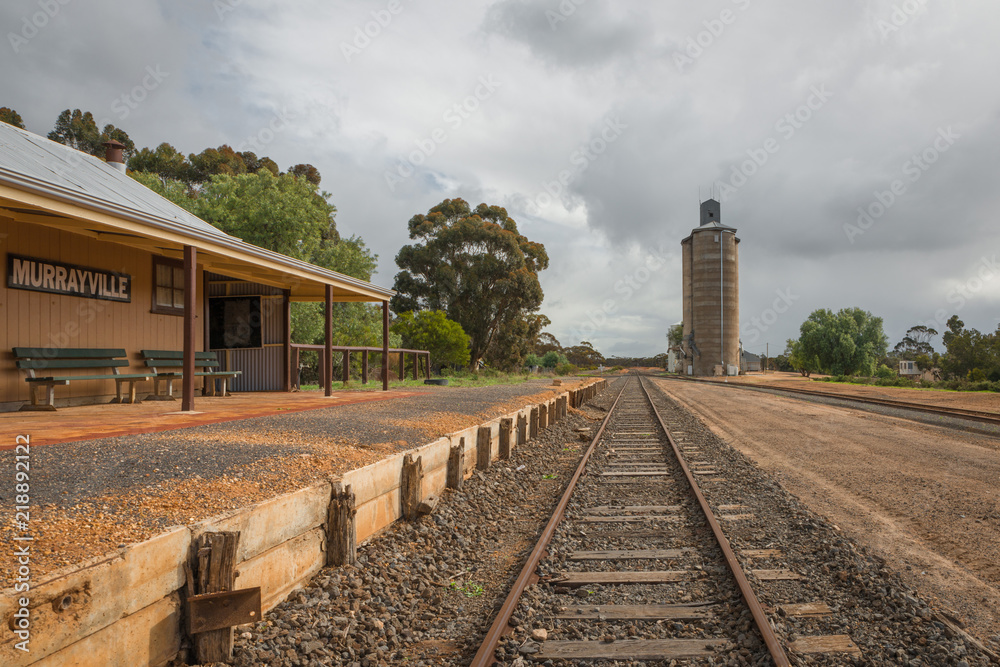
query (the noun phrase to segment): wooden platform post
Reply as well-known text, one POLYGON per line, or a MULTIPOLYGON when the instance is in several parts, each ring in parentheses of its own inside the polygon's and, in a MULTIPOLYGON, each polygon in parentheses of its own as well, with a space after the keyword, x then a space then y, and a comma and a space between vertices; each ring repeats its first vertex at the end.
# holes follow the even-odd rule
POLYGON ((324 356, 322 362, 324 366, 324 373, 323 377, 324 387, 324 393, 327 397, 332 396, 332 373, 333 369, 332 358, 332 340, 333 334, 332 329, 333 307, 333 289, 332 285, 325 285, 325 304, 324 315, 325 321, 324 356))
POLYGON ((517 422, 517 428, 516 445, 519 446, 524 445, 527 440, 527 416, 519 414, 517 422))
POLYGON ((549 424, 548 419, 548 406, 545 402, 539 405, 539 427, 538 425, 539 430, 543 430, 547 428, 549 424))
POLYGON ((182 411, 194 411, 196 336, 196 330, 195 311, 197 303, 197 251, 195 246, 185 245, 183 249, 183 271, 185 284, 184 295, 183 328, 183 346, 182 411))
POLYGON ((538 436, 539 428, 539 411, 538 407, 533 407, 530 412, 529 435, 529 440, 533 440, 538 436))
POLYGON ((291 392, 294 384, 293 377, 293 369, 297 370, 293 364, 293 357, 291 343, 291 291, 285 288, 282 292, 282 329, 283 345, 282 356, 283 364, 282 383, 283 391, 287 392, 291 392))
POLYGON ((383 386, 383 391, 388 391, 389 387, 389 380, 388 376, 389 362, 389 302, 384 300, 382 304, 383 318, 382 349, 381 363, 383 386))
POLYGON ((328 508, 327 529, 327 552, 326 565, 331 566, 353 565, 356 561, 357 554, 356 535, 356 498, 350 485, 343 486, 338 482, 334 482, 332 490, 331 501, 328 508))
POLYGON ((506 460, 510 458, 511 448, 511 434, 513 423, 512 418, 503 418, 500 423, 499 438, 499 445, 498 458, 501 460, 506 460))
POLYGON ((417 509, 420 503, 421 497, 423 473, 422 468, 422 457, 418 456, 414 458, 412 454, 407 453, 403 459, 400 493, 403 520, 411 521, 417 518, 417 509))
POLYGON ((479 427, 477 437, 477 470, 484 471, 488 470, 490 464, 491 454, 491 427, 479 427))
POLYGON ((465 438, 461 437, 458 444, 452 444, 449 452, 449 456, 447 468, 447 488, 461 491, 464 481, 465 453, 465 438))
MULTIPOLYGON (((196 595, 210 593, 229 592, 234 590, 236 559, 240 537, 240 532, 203 533, 198 539, 194 556, 194 566, 189 573, 189 585, 194 585, 196 595)), ((233 627, 196 634, 193 638, 196 662, 200 664, 210 664, 218 662, 228 662, 232 659, 233 639, 233 627)))

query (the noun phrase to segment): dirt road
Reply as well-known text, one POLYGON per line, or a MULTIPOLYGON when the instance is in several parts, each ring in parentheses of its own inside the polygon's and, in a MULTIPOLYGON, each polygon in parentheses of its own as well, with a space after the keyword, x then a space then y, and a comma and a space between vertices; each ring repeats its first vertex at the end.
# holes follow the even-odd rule
POLYGON ((700 416, 714 432, 779 479, 787 489, 885 560, 926 596, 935 598, 965 621, 973 634, 1000 644, 1000 439, 969 434, 858 410, 804 402, 795 399, 702 384, 657 379, 656 384, 684 406, 700 416))

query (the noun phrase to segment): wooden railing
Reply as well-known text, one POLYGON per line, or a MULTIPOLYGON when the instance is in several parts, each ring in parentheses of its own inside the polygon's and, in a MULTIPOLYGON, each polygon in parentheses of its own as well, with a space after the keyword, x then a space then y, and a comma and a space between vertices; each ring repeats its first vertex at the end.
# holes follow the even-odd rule
MULTIPOLYGON (((319 385, 324 386, 327 372, 334 374, 333 361, 337 353, 341 354, 342 381, 346 384, 350 378, 350 359, 352 353, 360 352, 362 356, 362 384, 367 384, 369 373, 369 357, 372 353, 380 355, 384 352, 381 347, 332 346, 333 354, 329 360, 325 359, 325 345, 292 344, 292 369, 300 368, 300 351, 305 350, 316 351, 319 359, 319 385)), ((412 375, 414 381, 418 379, 422 369, 427 379, 431 377, 429 351, 394 348, 389 348, 389 368, 396 366, 394 357, 398 356, 398 378, 403 379, 405 367, 405 355, 410 354, 413 362, 412 375)), ((299 387, 298 372, 294 374, 295 386, 299 387)))

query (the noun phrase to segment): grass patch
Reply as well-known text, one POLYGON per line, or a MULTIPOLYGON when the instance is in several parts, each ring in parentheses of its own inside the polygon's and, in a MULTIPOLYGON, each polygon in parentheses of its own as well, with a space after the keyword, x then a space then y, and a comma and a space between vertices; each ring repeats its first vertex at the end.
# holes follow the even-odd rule
POLYGON ((847 384, 938 391, 965 392, 1000 392, 1000 382, 993 382, 985 380, 977 381, 954 379, 931 382, 911 380, 903 377, 885 378, 874 378, 854 376, 832 376, 824 378, 813 378, 812 381, 825 382, 835 384, 847 384))
POLYGON ((464 596, 469 598, 481 596, 484 592, 483 586, 473 581, 468 581, 463 584, 454 581, 449 584, 449 588, 456 591, 461 592, 464 596))

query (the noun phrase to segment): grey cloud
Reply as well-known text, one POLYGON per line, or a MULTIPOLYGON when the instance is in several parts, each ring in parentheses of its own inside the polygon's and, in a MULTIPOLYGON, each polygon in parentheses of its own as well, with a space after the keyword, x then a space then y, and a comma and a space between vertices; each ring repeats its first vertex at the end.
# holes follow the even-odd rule
POLYGON ((525 45, 538 57, 552 64, 571 67, 602 65, 633 54, 652 34, 647 22, 642 20, 643 10, 630 7, 623 12, 621 6, 604 0, 499 0, 487 10, 484 28, 487 32, 502 36, 525 45))

